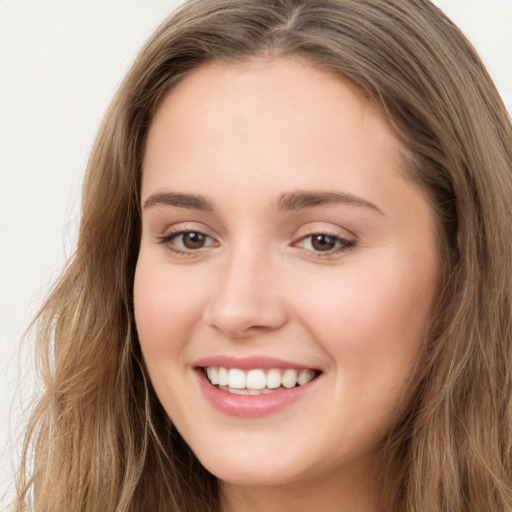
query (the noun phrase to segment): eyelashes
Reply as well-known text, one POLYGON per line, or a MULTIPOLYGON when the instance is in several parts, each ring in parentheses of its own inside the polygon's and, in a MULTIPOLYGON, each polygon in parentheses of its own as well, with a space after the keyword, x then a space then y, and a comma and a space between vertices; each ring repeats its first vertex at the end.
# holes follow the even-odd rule
POLYGON ((204 233, 197 231, 180 231, 161 238, 161 243, 173 246, 180 246, 184 250, 193 251, 201 249, 205 247, 213 245, 213 239, 204 233))
POLYGON ((185 230, 181 231, 178 231, 159 237, 159 243, 164 246, 171 252, 180 256, 195 256, 204 251, 205 248, 218 246, 219 244, 211 237, 200 231, 185 230))
MULTIPOLYGON (((168 250, 177 255, 185 257, 196 257, 202 255, 206 250, 220 246, 219 242, 205 233, 197 230, 180 230, 162 236, 158 238, 158 243, 165 246, 168 250)), ((289 245, 304 251, 310 256, 317 258, 326 258, 338 256, 352 249, 356 246, 356 241, 347 239, 327 232, 314 232, 301 237, 289 245)))
POLYGON ((343 252, 355 246, 355 241, 346 239, 338 236, 325 233, 315 233, 304 236, 292 245, 303 248, 303 249, 317 253, 320 255, 325 254, 331 255, 343 252))

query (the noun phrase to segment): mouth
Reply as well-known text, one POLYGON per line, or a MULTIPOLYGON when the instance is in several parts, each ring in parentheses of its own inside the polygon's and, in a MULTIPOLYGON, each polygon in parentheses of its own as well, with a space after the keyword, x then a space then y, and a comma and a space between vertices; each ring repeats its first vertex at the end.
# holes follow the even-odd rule
POLYGON ((211 385, 222 391, 233 394, 254 396, 273 393, 274 392, 288 390, 306 385, 319 376, 321 372, 317 370, 307 368, 303 369, 285 368, 264 368, 266 369, 255 368, 247 370, 215 366, 200 367, 204 374, 211 385))

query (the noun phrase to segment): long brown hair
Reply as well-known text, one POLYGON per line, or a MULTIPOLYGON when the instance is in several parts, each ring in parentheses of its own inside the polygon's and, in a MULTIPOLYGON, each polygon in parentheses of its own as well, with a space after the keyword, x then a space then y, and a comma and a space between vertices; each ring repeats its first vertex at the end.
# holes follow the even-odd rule
POLYGON ((353 83, 380 109, 404 147, 404 172, 423 188, 438 218, 438 240, 445 276, 424 355, 416 376, 410 407, 383 447, 383 458, 401 469, 390 484, 387 509, 396 512, 504 512, 512 509, 512 127, 504 106, 479 57, 458 29, 428 0, 196 0, 187 3, 156 31, 139 55, 108 110, 91 155, 83 192, 82 218, 77 249, 38 317, 38 348, 45 391, 30 419, 18 485, 17 511, 218 511, 217 481, 197 461, 162 410, 145 373, 133 320, 132 287, 140 234, 139 189, 146 134, 162 98, 183 77, 202 64, 217 59, 237 62, 256 56, 296 57, 353 83))

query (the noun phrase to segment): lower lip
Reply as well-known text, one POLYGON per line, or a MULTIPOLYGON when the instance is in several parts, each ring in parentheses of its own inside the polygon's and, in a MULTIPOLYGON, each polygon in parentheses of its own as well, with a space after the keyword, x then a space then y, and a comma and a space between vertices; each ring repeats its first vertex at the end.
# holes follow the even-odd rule
POLYGON ((316 378, 304 385, 288 389, 278 390, 269 393, 258 395, 241 395, 227 392, 219 389, 208 381, 203 371, 198 369, 196 372, 198 376, 201 389, 206 398, 210 404, 222 413, 233 416, 246 417, 254 417, 263 416, 278 411, 299 400, 314 389, 320 377, 316 378))

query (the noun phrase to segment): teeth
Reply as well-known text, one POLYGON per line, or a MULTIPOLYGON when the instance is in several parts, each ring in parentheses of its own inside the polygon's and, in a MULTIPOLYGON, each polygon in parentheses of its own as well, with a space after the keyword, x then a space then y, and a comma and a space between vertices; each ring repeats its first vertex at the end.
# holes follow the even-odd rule
POLYGON ((229 376, 228 371, 224 368, 220 367, 218 371, 218 384, 221 385, 227 386, 229 381, 229 376))
POLYGON ((218 369, 213 367, 209 367, 208 369, 207 367, 207 374, 208 378, 212 384, 216 385, 219 384, 219 371, 218 369))
POLYGON ((206 370, 207 377, 211 384, 218 385, 220 389, 236 394, 257 395, 271 392, 273 390, 282 387, 289 389, 307 384, 315 377, 315 371, 311 369, 306 369, 298 371, 294 369, 271 369, 267 370, 259 369, 252 369, 247 372, 243 370, 235 368, 228 369, 221 367, 207 367, 206 370))
POLYGON ((228 390, 230 393, 244 395, 248 395, 249 393, 247 389, 241 389, 229 387, 228 390))
POLYGON ((296 370, 292 369, 286 369, 281 379, 282 385, 287 388, 292 388, 296 386, 297 382, 297 378, 298 376, 296 370))
POLYGON ((277 369, 271 369, 267 374, 267 382, 266 386, 270 389, 275 389, 281 386, 281 372, 277 369))
POLYGON ((303 385, 311 381, 314 377, 314 371, 312 370, 306 369, 308 370, 303 370, 299 373, 298 377, 297 382, 299 386, 303 385))
POLYGON ((247 388, 257 390, 265 388, 267 386, 266 379, 265 375, 263 371, 258 369, 250 370, 247 374, 246 384, 247 388))
POLYGON ((271 389, 265 388, 260 390, 252 389, 241 389, 231 388, 227 386, 217 386, 223 391, 225 391, 234 394, 253 395, 267 394, 272 392, 272 390, 271 389))
POLYGON ((228 384, 229 388, 242 389, 246 388, 246 379, 245 372, 241 370, 237 369, 230 369, 229 372, 228 384))

